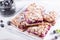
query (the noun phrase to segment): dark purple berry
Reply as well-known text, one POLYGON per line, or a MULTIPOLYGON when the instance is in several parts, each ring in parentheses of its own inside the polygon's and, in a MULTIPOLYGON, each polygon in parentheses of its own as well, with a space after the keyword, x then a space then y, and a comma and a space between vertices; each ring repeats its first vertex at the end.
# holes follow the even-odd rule
POLYGON ((55 36, 55 40, 56 39, 59 37, 55 36))
POLYGON ((4 27, 4 24, 0 24, 1 27, 4 27))
POLYGON ((10 25, 11 25, 11 21, 8 21, 7 24, 10 25))
POLYGON ((1 24, 3 21, 4 20, 0 20, 1 24))
POLYGON ((53 33, 55 34, 56 32, 54 29, 53 33))

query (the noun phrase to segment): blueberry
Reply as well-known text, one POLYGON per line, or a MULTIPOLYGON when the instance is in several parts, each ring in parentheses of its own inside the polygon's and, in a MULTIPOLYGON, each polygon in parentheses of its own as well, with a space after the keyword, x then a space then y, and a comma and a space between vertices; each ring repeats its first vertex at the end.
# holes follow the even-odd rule
POLYGON ((8 0, 7 2, 6 0, 4 3, 5 6, 8 6, 9 4, 8 0))
POLYGON ((55 34, 56 32, 54 29, 53 33, 55 34))
POLYGON ((2 2, 0 2, 0 6, 2 6, 2 2))
POLYGON ((1 27, 4 27, 4 24, 0 24, 1 27))
POLYGON ((3 21, 4 20, 0 20, 1 24, 3 21))
POLYGON ((56 39, 59 37, 55 36, 55 40, 56 39))
POLYGON ((10 25, 11 25, 11 21, 8 21, 7 24, 10 25))
POLYGON ((9 0, 11 1, 12 4, 13 2, 13 0, 9 0))
POLYGON ((3 1, 0 1, 0 6, 3 6, 3 1))

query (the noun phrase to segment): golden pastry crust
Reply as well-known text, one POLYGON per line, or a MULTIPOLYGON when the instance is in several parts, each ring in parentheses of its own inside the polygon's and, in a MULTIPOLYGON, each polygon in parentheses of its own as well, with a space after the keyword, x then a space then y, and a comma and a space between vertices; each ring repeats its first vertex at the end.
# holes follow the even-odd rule
POLYGON ((51 22, 55 21, 56 16, 56 12, 55 11, 51 11, 51 12, 48 13, 50 14, 45 14, 43 15, 43 19, 46 21, 51 22))
POLYGON ((51 26, 51 24, 47 22, 43 22, 41 25, 29 27, 27 30, 29 33, 32 33, 39 36, 45 36, 50 28, 51 26))
POLYGON ((22 25, 20 24, 25 21, 24 15, 25 14, 21 13, 20 14, 12 19, 11 22, 13 24, 16 26, 22 25))
MULTIPOLYGON (((42 10, 43 12, 42 7, 40 7, 35 4, 31 4, 31 6, 30 4, 26 10, 29 10, 25 12, 25 14, 26 20, 32 22, 39 21, 43 21, 42 12, 42 10)), ((29 23, 30 22, 28 22, 28 23, 29 23)))

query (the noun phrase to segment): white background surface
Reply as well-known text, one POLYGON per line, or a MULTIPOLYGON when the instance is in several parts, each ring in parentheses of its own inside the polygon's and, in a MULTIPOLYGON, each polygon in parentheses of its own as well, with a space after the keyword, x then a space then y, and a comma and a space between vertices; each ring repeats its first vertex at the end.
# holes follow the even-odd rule
MULTIPOLYGON (((34 38, 36 37, 32 38, 25 35, 20 32, 16 31, 17 30, 13 27, 7 26, 7 24, 6 24, 8 20, 10 20, 11 17, 6 17, 8 18, 4 17, 3 18, 0 14, 0 19, 3 19, 5 26, 5 28, 1 28, 0 26, 0 40, 2 40, 41 40, 36 38, 36 39, 34 38)), ((51 10, 51 11, 54 10, 56 11, 57 15, 56 21, 56 25, 50 29, 50 30, 46 36, 44 40, 52 40, 50 39, 51 37, 54 38, 52 37, 56 35, 50 35, 50 31, 51 32, 55 29, 59 29, 60 27, 60 1, 58 0, 42 0, 38 1, 33 1, 45 7, 47 13, 48 12, 51 10)), ((23 1, 15 0, 16 8, 17 11, 20 10, 26 6, 30 1, 23 1)), ((32 1, 31 0, 31 2, 32 2, 32 1)), ((59 40, 59 39, 58 38, 58 40, 59 40)))

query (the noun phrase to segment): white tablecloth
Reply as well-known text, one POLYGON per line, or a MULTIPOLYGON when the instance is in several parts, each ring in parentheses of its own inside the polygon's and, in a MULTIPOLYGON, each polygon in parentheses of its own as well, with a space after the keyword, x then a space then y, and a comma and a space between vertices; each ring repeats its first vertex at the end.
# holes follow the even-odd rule
MULTIPOLYGON (((36 39, 34 38, 36 37, 32 38, 27 36, 21 33, 20 33, 17 31, 16 30, 14 27, 11 27, 7 25, 7 21, 10 20, 11 17, 2 17, 0 14, 0 21, 1 19, 5 22, 3 22, 5 25, 5 27, 3 28, 0 27, 0 40, 1 40, 41 40, 36 38, 36 39)), ((53 1, 52 0, 50 1, 45 0, 47 1, 40 1, 42 0, 38 1, 37 0, 37 4, 39 2, 39 4, 44 6, 46 8, 44 9, 48 9, 45 11, 55 10, 56 11, 58 16, 57 19, 56 25, 50 29, 48 33, 45 38, 45 40, 52 40, 50 38, 54 36, 52 35, 49 34, 53 31, 53 30, 58 28, 59 29, 60 28, 60 24, 58 23, 60 23, 60 19, 58 18, 60 18, 59 14, 60 16, 59 11, 60 13, 60 8, 59 4, 60 2, 58 1, 53 1)), ((15 0, 16 11, 18 11, 22 9, 23 8, 25 7, 23 6, 27 6, 25 5, 29 3, 29 1, 19 1, 15 0)), ((36 1, 35 0, 35 2, 36 2, 36 1)), ((59 39, 58 38, 58 40, 59 40, 59 39)))

